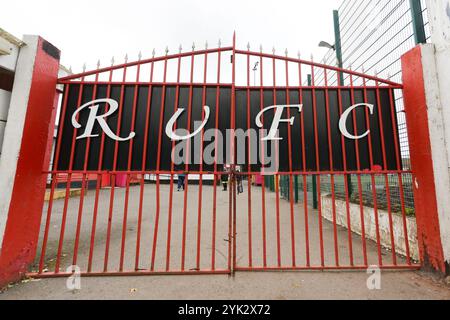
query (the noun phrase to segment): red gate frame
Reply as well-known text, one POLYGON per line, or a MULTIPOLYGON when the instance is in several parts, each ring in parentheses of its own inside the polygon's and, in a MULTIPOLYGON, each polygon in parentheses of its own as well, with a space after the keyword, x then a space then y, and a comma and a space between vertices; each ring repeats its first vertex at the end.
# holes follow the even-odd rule
MULTIPOLYGON (((276 183, 277 203, 277 237, 278 265, 273 267, 266 264, 266 253, 264 253, 264 266, 258 268, 252 264, 251 253, 251 231, 250 229, 249 265, 243 267, 238 265, 236 258, 236 200, 235 178, 240 174, 250 177, 256 173, 251 172, 241 173, 232 170, 231 188, 229 192, 230 200, 229 206, 230 224, 228 264, 228 270, 215 270, 214 254, 211 262, 212 268, 208 270, 202 270, 188 271, 184 269, 184 262, 185 248, 183 244, 182 262, 181 270, 172 271, 169 264, 169 257, 167 261, 166 270, 155 270, 154 266, 156 241, 158 236, 159 204, 160 175, 165 174, 170 175, 171 179, 171 199, 172 199, 174 175, 178 173, 172 170, 168 172, 160 170, 161 138, 158 143, 158 169, 151 172, 145 171, 145 167, 139 172, 129 170, 121 172, 114 170, 106 172, 99 168, 96 172, 88 171, 86 166, 82 171, 69 170, 61 172, 57 170, 44 171, 43 175, 51 174, 52 178, 51 193, 53 195, 56 187, 58 175, 67 175, 66 197, 63 214, 63 224, 61 228, 60 240, 55 269, 52 273, 44 271, 44 261, 46 244, 51 214, 52 200, 51 198, 47 215, 45 235, 39 265, 39 271, 28 275, 34 277, 65 277, 71 274, 60 271, 61 258, 65 221, 67 216, 68 198, 71 182, 75 175, 82 175, 82 187, 78 217, 78 222, 73 259, 75 265, 77 261, 78 245, 80 234, 80 223, 83 213, 83 200, 86 188, 86 182, 90 174, 95 174, 99 182, 106 173, 112 177, 112 185, 110 201, 110 217, 114 203, 115 178, 119 174, 127 174, 125 215, 123 223, 122 245, 120 265, 118 271, 108 271, 108 250, 111 233, 111 222, 108 227, 107 247, 104 259, 104 269, 100 272, 92 272, 93 245, 95 238, 96 213, 98 209, 98 195, 101 184, 97 184, 92 233, 88 269, 81 274, 85 276, 145 275, 158 274, 205 274, 218 273, 225 274, 237 271, 251 271, 258 270, 262 271, 283 270, 317 270, 354 269, 361 270, 369 268, 365 246, 363 247, 365 260, 363 265, 355 265, 351 259, 350 265, 340 266, 338 248, 336 238, 336 217, 334 217, 335 255, 337 264, 330 266, 325 264, 324 257, 322 226, 320 221, 320 230, 321 266, 310 266, 309 257, 309 248, 307 244, 306 250, 308 262, 306 266, 298 266, 295 262, 295 234, 292 226, 292 265, 286 266, 281 265, 280 250, 279 203, 280 199, 278 182, 276 183), (133 173, 142 175, 141 182, 141 189, 139 219, 142 218, 142 200, 143 174, 154 174, 158 177, 156 182, 157 194, 156 226, 154 234, 152 261, 150 269, 143 271, 137 270, 139 258, 139 243, 141 227, 139 220, 137 245, 136 270, 130 271, 124 270, 124 247, 127 213, 127 205, 130 182, 130 177, 133 173)), ((154 85, 160 85, 164 86, 175 85, 179 88, 182 84, 190 87, 190 96, 192 96, 192 88, 196 85, 207 87, 216 87, 218 91, 220 86, 229 85, 232 89, 232 128, 235 127, 235 116, 236 112, 235 97, 236 88, 250 91, 250 85, 249 64, 251 56, 260 58, 261 68, 261 79, 263 79, 263 59, 267 58, 273 61, 273 85, 265 88, 277 89, 275 61, 284 61, 286 65, 286 78, 289 83, 289 63, 296 63, 299 67, 299 86, 295 87, 301 92, 304 88, 317 89, 337 89, 340 93, 342 89, 357 88, 364 89, 373 88, 377 89, 382 88, 403 89, 402 85, 388 80, 384 80, 377 77, 309 61, 282 56, 247 50, 236 50, 236 35, 233 39, 233 46, 174 54, 165 56, 131 62, 90 71, 59 79, 58 84, 65 84, 76 83, 81 85, 94 84, 94 97, 97 86, 101 84, 108 84, 108 96, 113 83, 121 85, 123 90, 125 84, 134 84, 137 89, 140 84, 147 84, 150 88, 154 85), (220 57, 222 53, 232 51, 232 56, 243 55, 247 57, 247 86, 236 86, 236 58, 233 59, 232 74, 232 83, 226 84, 220 82, 220 57), (218 74, 217 83, 206 83, 206 62, 209 54, 217 53, 219 57, 218 74), (194 58, 201 55, 205 57, 205 75, 203 83, 194 83, 193 75, 194 65, 194 58), (180 83, 180 70, 181 58, 191 58, 191 78, 189 83, 180 83), (339 84, 333 87, 329 87, 327 75, 329 71, 336 74, 342 73, 347 75, 350 81, 350 86, 339 84), (166 82, 167 64, 170 59, 178 60, 177 83, 166 82), (154 62, 164 62, 164 79, 162 83, 153 82, 154 62), (310 66, 313 82, 311 86, 303 86, 302 72, 300 68, 304 65, 310 66), (151 65, 151 75, 150 82, 140 82, 139 77, 140 67, 146 64, 151 65), (315 71, 318 69, 324 70, 324 86, 315 86, 315 71), (132 82, 127 81, 127 69, 131 67, 137 67, 137 79, 132 82), (123 70, 123 80, 119 82, 113 82, 113 72, 117 70, 123 70), (99 81, 100 74, 109 74, 109 82, 99 81), (354 82, 357 77, 363 80, 363 86, 355 86, 354 82), (88 76, 95 76, 95 81, 85 81, 88 76), (373 82, 375 86, 369 86, 367 82, 373 82)), ((373 189, 375 175, 383 175, 386 180, 386 186, 389 193, 389 185, 387 181, 388 174, 396 174, 401 183, 402 174, 413 172, 400 170, 394 171, 347 171, 337 172, 332 170, 328 172, 310 172, 302 171, 293 173, 292 169, 288 172, 280 172, 278 176, 282 175, 289 176, 289 184, 291 188, 290 207, 292 221, 294 217, 294 208, 292 192, 293 176, 298 175, 302 177, 305 182, 308 175, 330 174, 332 178, 337 174, 346 175, 358 175, 358 187, 361 200, 361 175, 367 174, 371 175, 373 189)), ((377 241, 379 267, 383 269, 417 269, 421 266, 412 262, 408 255, 406 265, 398 264, 396 259, 395 246, 393 246, 392 258, 394 262, 392 265, 383 264, 379 234, 377 241)), ((54 163, 58 163, 61 146, 61 133, 63 129, 63 124, 61 124, 59 138, 57 143, 54 163)), ((202 170, 191 173, 200 175, 200 181, 199 204, 202 200, 202 176, 209 173, 202 170)), ((197 264, 199 267, 201 233, 197 237, 197 264)), ((73 162, 76 129, 73 136, 70 160, 70 168, 73 162)), ((317 116, 314 111, 316 149, 318 140, 317 125, 317 116)), ((402 196, 402 211, 406 233, 406 218, 404 200, 402 196)), ((170 227, 169 227, 167 243, 167 256, 170 257, 170 227)), ((186 227, 186 213, 187 191, 184 200, 184 228, 186 227)), ((105 136, 103 133, 101 140, 100 160, 102 159, 105 136)), ((352 258, 351 238, 352 232, 349 227, 348 235, 350 246, 350 254, 352 258)), ((63 102, 62 111, 64 115, 67 104, 67 96, 63 102)), ((384 148, 384 140, 382 136, 384 162, 386 162, 386 152, 384 148)), ((251 208, 251 185, 249 187, 249 208, 251 208)), ((114 157, 114 168, 117 163, 117 145, 114 157)), ((216 165, 214 175, 219 176, 221 172, 216 165)), ((200 225, 202 215, 199 205, 198 219, 200 225)), ((399 165, 401 156, 397 150, 396 158, 399 165)), ((305 217, 308 218, 308 207, 305 202, 305 217)), ((306 227, 306 243, 308 243, 308 227, 306 227)), ((396 116, 396 111, 391 107, 392 116, 396 116)), ((264 199, 265 186, 263 181, 262 191, 264 199)), ((316 161, 319 165, 319 157, 316 151, 316 161)), ((184 229, 183 234, 183 242, 184 244, 186 235, 184 229)), ((128 152, 131 157, 132 142, 128 152)), ((356 143, 357 155, 359 157, 358 143, 356 143)), ((119 124, 122 110, 119 108, 119 124)), ((89 150, 90 140, 88 138, 87 149, 89 150)), ((290 146, 289 156, 291 159, 292 151, 290 146)), ((353 122, 356 128, 356 120, 353 116, 353 122)), ((291 130, 289 129, 289 140, 291 140, 291 130)), ((370 145, 370 157, 372 160, 372 151, 370 145)), ((390 215, 390 226, 392 229, 392 219, 390 215)), ((120 135, 120 125, 116 134, 120 135)), ((78 102, 81 102, 81 89, 78 102)), ((159 127, 162 131, 162 119, 159 127)), ((328 137, 331 134, 328 125, 328 137)), ((168 216, 171 217, 171 205, 168 216)), ((248 214, 251 221, 251 209, 248 214)), ((213 232, 213 243, 215 243, 215 236, 213 232)), ((147 156, 144 150, 143 159, 147 156)), ((365 243, 365 237, 363 233, 363 243, 365 243)), ((261 93, 264 88, 261 83, 261 93)), ((266 210, 263 206, 263 216, 266 210)), ((330 152, 333 148, 329 144, 330 152)), ((333 203, 335 201, 333 189, 333 203)), ((348 193, 346 199, 348 207, 348 193)), ((397 147, 399 141, 395 140, 397 147)), ((216 199, 216 194, 214 194, 214 202, 216 199)), ((264 238, 264 251, 266 238, 264 238)), ((320 192, 320 180, 318 186, 320 192)), ((390 98, 393 102, 392 93, 390 98)), ((321 209, 319 204, 319 215, 321 209)), ((292 160, 289 165, 292 167, 292 160)), ((164 92, 162 102, 164 102, 164 92)), ((189 111, 189 120, 191 115, 189 111)), ((408 242, 406 246, 408 251, 408 242)))

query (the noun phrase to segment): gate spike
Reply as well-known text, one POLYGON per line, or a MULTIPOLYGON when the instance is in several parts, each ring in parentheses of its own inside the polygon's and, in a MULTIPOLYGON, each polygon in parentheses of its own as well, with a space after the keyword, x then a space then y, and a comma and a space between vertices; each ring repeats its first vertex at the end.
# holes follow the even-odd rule
POLYGON ((209 45, 207 40, 205 43, 205 50, 207 50, 209 45))
POLYGON ((169 51, 168 45, 167 47, 166 45, 165 51, 166 57, 168 55, 169 51))
POLYGON ((391 75, 389 72, 387 75, 387 79, 390 80, 391 80, 391 75))
POLYGON ((362 69, 362 73, 365 73, 365 68, 363 64, 362 69))
POLYGON ((182 46, 180 43, 179 48, 179 52, 181 55, 182 50, 182 46))
POLYGON ((378 71, 375 69, 374 71, 375 77, 378 77, 378 71))
POLYGON ((250 51, 250 44, 248 41, 247 46, 247 50, 250 51))
POLYGON ((301 54, 299 50, 297 53, 298 59, 301 59, 301 54))
POLYGON ((276 50, 274 46, 273 45, 272 52, 274 55, 276 51, 276 50))
POLYGON ((259 48, 260 49, 260 53, 264 52, 263 51, 262 43, 259 48))
POLYGON ((286 47, 285 51, 285 55, 287 58, 288 54, 288 49, 286 47))
POLYGON ((314 57, 312 53, 311 56, 311 61, 314 61, 314 57))
POLYGON ((101 64, 100 58, 97 62, 97 69, 99 69, 101 64))
POLYGON ((220 38, 219 37, 218 43, 218 47, 221 48, 222 43, 220 38))
POLYGON ((86 72, 86 67, 87 69, 86 63, 84 63, 82 69, 83 67, 83 73, 86 72))
POLYGON ((156 53, 156 51, 154 48, 152 51, 152 58, 154 58, 156 53))
POLYGON ((195 42, 193 42, 192 46, 192 50, 195 51, 195 42))
POLYGON ((142 53, 143 52, 139 51, 138 58, 139 62, 142 58, 142 53))
POLYGON ((128 61, 128 54, 126 54, 124 58, 125 63, 129 62, 128 61))
POLYGON ((111 59, 111 66, 114 66, 115 60, 114 55, 111 59))

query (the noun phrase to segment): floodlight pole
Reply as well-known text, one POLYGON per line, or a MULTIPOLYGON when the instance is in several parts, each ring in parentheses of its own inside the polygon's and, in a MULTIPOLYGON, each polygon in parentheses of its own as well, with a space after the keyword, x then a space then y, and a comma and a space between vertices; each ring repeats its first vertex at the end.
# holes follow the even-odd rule
MULTIPOLYGON (((342 47, 340 27, 340 23, 339 14, 338 10, 334 10, 333 13, 334 24, 335 38, 335 48, 337 63, 338 68, 343 68, 343 62, 342 47)), ((347 190, 349 195, 350 197, 353 191, 352 188, 352 180, 351 175, 347 175, 347 182, 348 186, 347 190)), ((339 84, 340 86, 344 86, 344 74, 340 70, 339 75, 339 84)))
MULTIPOLYGON (((313 175, 311 176, 312 180, 312 186, 313 204, 313 209, 318 209, 318 201, 317 184, 317 180, 318 176, 319 178, 321 177, 317 175, 313 175)), ((308 74, 307 77, 307 83, 310 88, 312 85, 312 78, 311 74, 308 74)), ((306 187, 308 186, 303 186, 306 187)))
POLYGON ((420 0, 410 0, 410 3, 412 19, 415 40, 416 44, 422 44, 426 43, 426 35, 424 26, 423 13, 421 2, 420 0))

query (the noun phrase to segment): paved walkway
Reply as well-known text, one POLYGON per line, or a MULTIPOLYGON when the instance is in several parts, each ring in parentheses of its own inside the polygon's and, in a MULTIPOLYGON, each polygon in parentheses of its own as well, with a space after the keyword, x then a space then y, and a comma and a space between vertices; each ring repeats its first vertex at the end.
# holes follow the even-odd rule
MULTIPOLYGON (((235 278, 226 275, 122 277, 106 278, 81 278, 81 291, 73 293, 66 288, 66 279, 28 280, 12 287, 0 295, 0 299, 330 299, 450 299, 450 288, 426 273, 410 271, 396 272, 383 272, 381 276, 381 290, 368 290, 367 285, 368 274, 364 271, 354 272, 306 272, 236 273, 235 278)), ((213 186, 204 186, 201 200, 198 186, 190 185, 186 208, 185 269, 192 270, 198 267, 203 270, 212 269, 213 252, 217 269, 226 269, 228 264, 228 235, 229 221, 228 194, 217 188, 216 215, 213 220, 213 186), (201 229, 197 228, 199 219, 199 202, 201 211, 201 229), (215 246, 213 240, 213 224, 216 220, 215 246), (200 231, 200 251, 196 250, 200 231)), ((135 270, 140 186, 130 188, 128 206, 128 216, 124 220, 125 189, 116 189, 114 208, 111 222, 110 247, 108 258, 108 271, 119 271, 122 246, 124 250, 123 270, 135 270)), ((263 212, 261 187, 252 187, 250 215, 247 188, 245 184, 245 192, 237 198, 237 265, 242 267, 263 265, 263 212)), ((174 191, 170 235, 170 259, 167 254, 170 187, 164 184, 160 191, 160 213, 154 263, 155 270, 165 270, 168 260, 172 271, 181 270, 183 241, 184 192, 174 191)), ((295 262, 299 267, 306 264, 305 214, 301 203, 294 207, 294 228, 291 224, 291 210, 288 202, 281 200, 279 205, 280 259, 283 266, 292 266, 292 229, 295 236, 295 262)), ((155 235, 156 185, 145 185, 142 215, 139 269, 150 269, 155 235)), ((103 271, 108 229, 110 190, 101 190, 92 264, 93 271, 103 271)), ((87 269, 89 257, 95 191, 90 191, 85 198, 80 228, 79 249, 76 256, 77 264, 83 271, 87 269)), ((266 261, 268 266, 277 266, 278 260, 276 194, 267 192, 265 205, 266 243, 266 261)), ((61 264, 62 272, 73 263, 78 216, 79 198, 70 198, 61 264)), ((53 270, 58 247, 64 200, 56 200, 53 207, 46 258, 46 269, 53 270)), ((308 209, 309 243, 311 265, 320 265, 319 221, 317 212, 308 209)), ((326 265, 336 264, 333 225, 323 220, 324 254, 326 265)), ((339 264, 349 265, 348 233, 344 228, 337 228, 339 264)), ((363 263, 361 236, 352 235, 353 257, 356 264, 363 263)), ((378 254, 376 245, 368 241, 368 263, 376 263, 378 254)), ((383 260, 389 265, 392 253, 383 250, 383 260)))
POLYGON ((426 275, 415 272, 382 272, 381 290, 369 291, 366 286, 367 274, 358 272, 349 272, 305 273, 237 273, 234 278, 216 275, 212 276, 168 276, 105 278, 82 278, 81 283, 81 290, 74 293, 66 289, 66 279, 50 279, 16 285, 0 295, 0 300, 7 299, 145 299, 245 299, 372 299, 450 299, 450 289, 426 275))

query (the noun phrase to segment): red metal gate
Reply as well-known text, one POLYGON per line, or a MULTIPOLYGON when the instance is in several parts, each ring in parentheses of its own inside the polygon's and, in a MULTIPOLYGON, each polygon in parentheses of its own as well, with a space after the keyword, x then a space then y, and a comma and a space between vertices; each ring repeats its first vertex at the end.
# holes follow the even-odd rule
MULTIPOLYGON (((296 58, 263 53, 236 49, 234 38, 233 46, 189 52, 155 57, 94 70, 60 79, 59 83, 64 85, 58 130, 52 170, 43 173, 49 177, 49 200, 45 207, 38 255, 33 277, 66 276, 77 266, 83 275, 228 274, 238 271, 366 269, 373 264, 384 269, 419 268, 410 246, 415 236, 408 216, 414 208, 411 186, 405 179, 411 179, 412 172, 404 168, 407 157, 401 147, 394 98, 395 90, 402 90, 402 85, 372 76, 296 58), (237 144, 233 133, 229 147, 231 155, 229 170, 225 173, 217 151, 218 137, 214 141, 216 149, 213 164, 203 162, 205 128, 201 129, 199 150, 194 148, 187 139, 184 158, 199 156, 201 162, 194 166, 187 161, 182 166, 169 159, 176 144, 163 135, 169 119, 182 105, 187 108, 182 121, 184 130, 194 131, 194 118, 202 122, 206 116, 203 105, 215 106, 209 129, 250 129, 256 127, 251 117, 271 105, 311 105, 301 113, 287 107, 283 117, 298 119, 295 125, 280 127, 286 141, 273 149, 279 170, 270 173, 251 163, 252 147, 250 138, 245 140, 245 161, 241 166, 235 161, 237 144), (118 102, 118 111, 104 120, 116 137, 127 137, 130 132, 144 132, 127 141, 113 141, 97 124, 87 139, 78 139, 83 130, 72 123, 87 121, 87 116, 74 111, 89 101, 112 98, 118 102), (353 111, 346 123, 354 136, 369 132, 364 138, 352 140, 338 135, 336 118, 357 103, 372 103, 377 111, 366 108, 353 111), (226 192, 221 189, 224 180, 229 187, 226 192), (176 186, 185 174, 187 181, 176 186)), ((106 113, 112 106, 100 101, 98 107, 106 113)), ((264 144, 256 152, 264 154, 264 144)), ((274 112, 266 117, 273 121, 274 112)))

